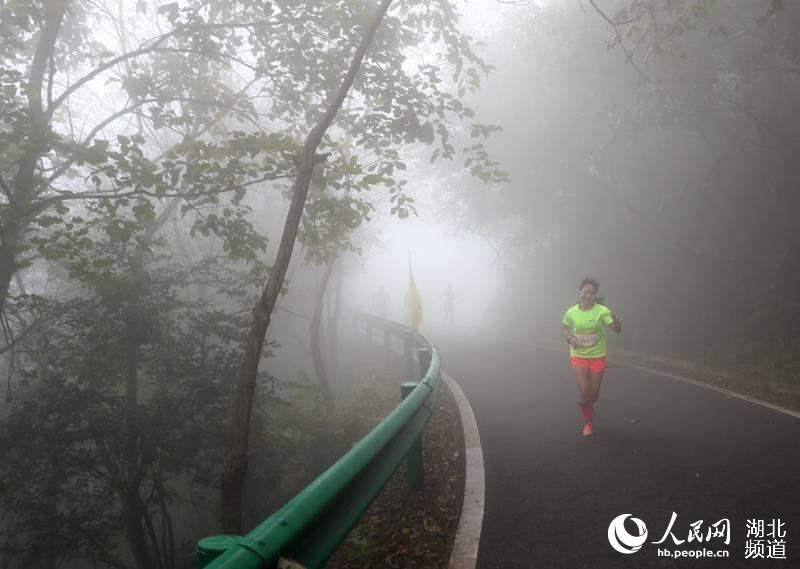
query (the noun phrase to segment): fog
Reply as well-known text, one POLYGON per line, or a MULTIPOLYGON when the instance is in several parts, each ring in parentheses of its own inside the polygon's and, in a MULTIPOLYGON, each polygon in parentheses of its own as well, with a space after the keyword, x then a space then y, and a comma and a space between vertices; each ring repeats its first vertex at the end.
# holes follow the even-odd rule
POLYGON ((371 250, 366 252, 358 270, 348 278, 346 286, 355 293, 347 298, 354 307, 371 312, 375 311, 374 295, 384 286, 388 302, 385 317, 406 323, 409 318, 405 300, 409 284, 409 265, 422 299, 425 329, 452 328, 461 332, 481 330, 491 304, 502 287, 501 276, 496 272, 497 260, 493 249, 480 236, 457 234, 452 226, 437 220, 435 215, 420 213, 418 218, 386 226, 377 236, 382 240, 371 250), (444 296, 450 285, 456 293, 454 318, 452 325, 445 321, 444 296))
MULTIPOLYGON (((57 534, 74 545, 47 549, 35 561, 79 567, 85 557, 103 566, 186 567, 191 553, 175 553, 170 512, 185 488, 195 484, 210 498, 220 482, 240 499, 250 439, 259 465, 282 460, 313 438, 314 473, 337 446, 318 437, 343 430, 342 409, 357 399, 353 348, 352 309, 410 325, 410 272, 422 301, 422 331, 436 343, 464 337, 521 340, 562 347, 561 320, 586 276, 599 280, 602 303, 615 307, 626 328, 611 346, 647 355, 768 369, 792 382, 800 378, 800 263, 797 225, 800 135, 800 7, 775 0, 560 2, 447 1, 435 2, 184 2, 0 2, 0 306, 6 399, 0 410, 6 454, 2 551, 12 567, 28 566, 27 548, 46 534, 42 519, 70 511, 67 526, 92 529, 98 540, 57 534), (312 424, 318 435, 297 435, 312 424), (185 443, 203 440, 206 450, 185 443)), ((239 531, 279 494, 281 470, 246 506, 225 502, 220 518, 187 508, 176 525, 177 540, 196 541, 198 531, 239 531)))
MULTIPOLYGON (((503 126, 486 145, 509 173, 510 182, 485 189, 468 180, 458 181, 458 191, 443 190, 446 210, 458 218, 458 222, 436 224, 451 234, 472 233, 500 257, 463 246, 458 257, 483 264, 497 287, 485 311, 492 318, 475 323, 501 334, 515 333, 553 340, 564 308, 577 301, 577 285, 586 274, 598 279, 604 294, 638 333, 618 340, 634 347, 656 344, 663 352, 741 357, 741 351, 717 344, 707 332, 722 325, 752 355, 769 353, 768 341, 760 346, 758 328, 764 326, 769 337, 795 337, 795 332, 762 318, 768 298, 780 279, 790 290, 798 275, 794 256, 788 253, 797 241, 793 216, 785 216, 787 203, 795 203, 798 172, 789 155, 797 146, 798 115, 790 110, 797 85, 797 35, 788 26, 798 18, 796 7, 778 9, 768 2, 748 5, 747 11, 732 1, 698 13, 692 25, 662 37, 648 38, 646 30, 630 28, 625 41, 637 56, 630 65, 611 31, 591 7, 568 3, 508 7, 474 2, 464 8, 466 26, 486 43, 482 53, 496 68, 482 83, 481 91, 467 98, 483 120, 503 126), (726 318, 731 302, 743 309, 739 319, 726 318), (648 324, 653 307, 662 315, 656 329, 648 324)), ((434 279, 432 268, 415 273, 416 279, 434 279)), ((441 271, 434 280, 448 279, 441 271)))

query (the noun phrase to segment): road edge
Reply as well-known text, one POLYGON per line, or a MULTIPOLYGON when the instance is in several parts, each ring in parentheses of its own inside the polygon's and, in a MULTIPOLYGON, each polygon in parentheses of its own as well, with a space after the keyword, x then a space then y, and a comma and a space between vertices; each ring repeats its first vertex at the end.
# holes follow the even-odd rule
POLYGON ((742 400, 800 419, 800 412, 789 409, 770 402, 727 389, 699 381, 690 379, 670 372, 666 372, 622 361, 615 358, 607 360, 612 363, 622 365, 664 376, 703 388, 718 392, 724 395, 742 400))
MULTIPOLYGON (((691 379, 680 375, 643 366, 623 361, 616 358, 607 358, 607 361, 611 363, 626 366, 669 378, 703 388, 715 391, 726 396, 746 401, 798 419, 800 419, 800 412, 763 400, 718 386, 713 385, 700 381, 691 379)), ((558 348, 550 346, 538 344, 522 344, 532 347, 556 351, 564 351, 558 348)))
POLYGON ((442 370, 440 375, 450 390, 458 406, 464 435, 465 457, 465 481, 461 512, 447 569, 474 569, 476 565, 485 506, 485 474, 483 452, 478 429, 473 410, 467 398, 456 381, 442 370))

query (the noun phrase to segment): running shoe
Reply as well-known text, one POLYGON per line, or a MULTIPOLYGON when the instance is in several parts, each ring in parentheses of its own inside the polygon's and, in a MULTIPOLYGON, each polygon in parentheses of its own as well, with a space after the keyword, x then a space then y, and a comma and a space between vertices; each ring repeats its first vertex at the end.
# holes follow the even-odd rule
POLYGON ((582 433, 583 436, 592 436, 593 434, 593 427, 591 422, 587 422, 584 426, 582 433))

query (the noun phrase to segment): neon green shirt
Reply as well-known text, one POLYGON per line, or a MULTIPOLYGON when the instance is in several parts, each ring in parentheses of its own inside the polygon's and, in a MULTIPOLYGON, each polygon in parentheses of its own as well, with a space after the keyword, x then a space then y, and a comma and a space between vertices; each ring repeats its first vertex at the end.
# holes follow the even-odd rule
POLYGON ((562 321, 575 335, 581 346, 577 348, 570 346, 570 356, 587 358, 606 357, 606 350, 605 327, 613 325, 613 319, 610 310, 604 306, 596 303, 591 309, 583 311, 578 303, 567 310, 562 321))

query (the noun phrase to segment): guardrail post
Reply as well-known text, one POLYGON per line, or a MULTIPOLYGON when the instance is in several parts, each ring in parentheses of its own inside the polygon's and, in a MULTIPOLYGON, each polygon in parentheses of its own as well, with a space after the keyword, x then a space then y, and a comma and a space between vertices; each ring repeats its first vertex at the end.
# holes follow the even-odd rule
POLYGON ((232 535, 218 535, 201 539, 196 546, 196 556, 197 566, 201 569, 208 565, 220 555, 229 549, 237 546, 241 537, 232 535))
MULTIPOLYGON (((408 492, 421 488, 423 484, 423 464, 421 434, 413 444, 406 455, 405 462, 406 487, 408 492)), ((406 382, 401 385, 401 399, 405 399, 417 386, 418 382, 406 382)))
POLYGON ((424 378, 427 373, 430 366, 432 357, 432 353, 430 349, 421 348, 417 350, 419 365, 419 377, 424 378))
POLYGON ((413 365, 413 341, 412 332, 406 331, 403 336, 404 340, 404 354, 406 362, 407 378, 415 377, 413 365))

